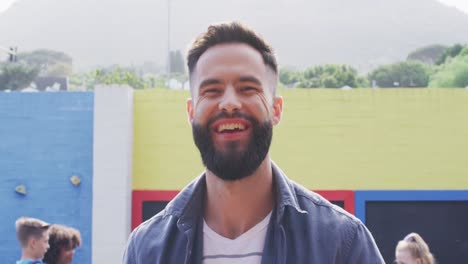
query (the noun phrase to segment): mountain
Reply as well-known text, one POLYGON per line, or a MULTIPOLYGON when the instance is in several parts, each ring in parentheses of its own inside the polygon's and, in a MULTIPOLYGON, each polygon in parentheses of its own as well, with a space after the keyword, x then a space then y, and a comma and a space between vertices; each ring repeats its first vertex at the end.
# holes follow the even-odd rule
POLYGON ((141 64, 146 61, 155 62, 161 66, 165 65, 167 50, 168 12, 170 8, 170 48, 185 51, 191 40, 213 22, 229 20, 238 20, 254 28, 270 42, 277 52, 281 65, 301 68, 315 64, 334 63, 346 63, 365 71, 382 64, 405 59, 409 52, 426 45, 441 44, 468 43, 468 15, 452 7, 448 7, 435 0, 241 0, 232 1, 211 0, 18 0, 10 9, 0 14, 0 46, 18 46, 19 52, 40 48, 47 48, 65 52, 73 57, 75 66, 82 68, 98 65, 121 64, 141 64))

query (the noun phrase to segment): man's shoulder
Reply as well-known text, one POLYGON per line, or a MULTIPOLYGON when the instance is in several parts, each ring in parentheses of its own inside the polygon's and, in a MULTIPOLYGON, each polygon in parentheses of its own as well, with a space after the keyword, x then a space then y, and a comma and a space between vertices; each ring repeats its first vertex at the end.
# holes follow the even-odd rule
POLYGON ((199 177, 182 190, 174 199, 169 202, 163 210, 149 219, 142 223, 132 231, 128 240, 123 263, 133 264, 138 263, 145 263, 149 259, 159 259, 172 260, 162 263, 179 263, 182 256, 172 253, 175 252, 180 252, 181 248, 184 248, 187 234, 187 230, 191 229, 196 224, 194 219, 198 219, 202 206, 204 186, 204 177, 199 177), (170 251, 168 247, 174 248, 170 251))
POLYGON ((300 208, 305 211, 309 214, 314 218, 314 222, 318 224, 326 224, 331 225, 336 224, 345 227, 347 226, 355 228, 363 223, 353 215, 342 208, 332 203, 319 194, 307 189, 300 185, 292 181, 294 188, 298 203, 300 208))
POLYGON ((163 209, 162 211, 142 223, 133 230, 130 237, 133 243, 146 243, 152 240, 156 237, 160 236, 165 232, 172 226, 176 226, 177 224, 178 217, 167 213, 166 209, 163 209))
POLYGON ((190 222, 194 219, 196 219, 202 206, 201 202, 203 201, 203 193, 205 189, 205 182, 204 173, 199 176, 190 183, 169 202, 163 210, 138 226, 132 233, 130 237, 130 242, 138 244, 139 242, 149 240, 154 242, 154 237, 160 237, 159 241, 164 241, 163 236, 167 235, 171 229, 175 228, 178 229, 178 223, 180 219, 190 222))
POLYGON ((157 213, 157 214, 146 220, 136 227, 133 231, 135 233, 143 233, 147 231, 151 230, 160 225, 166 223, 164 222, 170 221, 170 215, 167 214, 166 209, 163 209, 163 210, 157 213))
POLYGON ((280 210, 284 204, 294 212, 287 215, 292 219, 299 221, 303 221, 306 226, 316 226, 323 227, 324 225, 333 226, 333 225, 337 228, 356 227, 363 224, 358 219, 351 214, 347 212, 342 208, 333 204, 319 194, 314 192, 295 182, 287 177, 276 164, 272 162, 273 171, 277 185, 277 193, 280 198, 280 210))
POLYGON ((289 229, 295 231, 295 235, 298 235, 302 241, 309 240, 319 241, 329 249, 332 256, 339 251, 338 257, 351 263, 384 263, 373 238, 369 231, 361 221, 353 215, 338 206, 333 204, 320 195, 303 187, 296 183, 292 184, 300 213, 294 213, 299 210, 291 210, 292 213, 288 214, 289 218, 289 229))
POLYGON ((144 222, 134 229, 131 233, 127 243, 127 248, 124 257, 124 263, 145 263, 140 261, 147 258, 149 255, 162 254, 161 250, 171 239, 168 234, 175 235, 174 231, 178 230, 177 225, 178 218, 173 215, 167 214, 165 210, 164 210, 144 222), (137 260, 139 262, 133 262, 137 260))

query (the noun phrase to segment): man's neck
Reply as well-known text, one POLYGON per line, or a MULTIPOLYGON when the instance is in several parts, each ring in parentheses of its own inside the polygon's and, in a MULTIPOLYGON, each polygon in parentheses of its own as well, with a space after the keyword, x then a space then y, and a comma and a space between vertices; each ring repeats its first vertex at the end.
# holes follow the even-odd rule
POLYGON ((254 226, 266 217, 273 208, 274 204, 273 178, 272 173, 271 162, 268 155, 253 174, 240 180, 232 181, 226 181, 221 179, 208 170, 206 174, 207 187, 206 204, 204 212, 204 218, 209 227, 222 236, 233 239, 239 236, 254 226))

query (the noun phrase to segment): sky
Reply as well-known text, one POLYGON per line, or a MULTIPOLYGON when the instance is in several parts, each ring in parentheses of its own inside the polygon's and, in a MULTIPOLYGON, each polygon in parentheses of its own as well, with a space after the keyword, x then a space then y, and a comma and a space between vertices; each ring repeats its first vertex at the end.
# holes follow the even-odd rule
POLYGON ((468 14, 468 1, 466 0, 438 0, 438 1, 443 3, 449 6, 454 6, 458 8, 460 10, 467 14, 468 14))
MULTIPOLYGON (((449 6, 454 6, 458 8, 460 10, 468 14, 468 1, 466 0, 437 0, 449 6)), ((19 1, 17 0, 0 0, 0 13, 1 13, 9 8, 14 2, 19 1)))
POLYGON ((12 3, 16 1, 17 0, 0 0, 0 13, 1 13, 10 7, 12 3))

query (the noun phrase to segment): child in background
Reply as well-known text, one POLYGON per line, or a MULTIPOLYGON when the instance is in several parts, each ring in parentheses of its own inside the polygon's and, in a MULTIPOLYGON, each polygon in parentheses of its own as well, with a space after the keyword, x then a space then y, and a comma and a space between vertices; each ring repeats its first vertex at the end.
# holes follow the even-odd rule
POLYGON ((45 264, 71 264, 73 260, 74 252, 75 248, 81 246, 81 237, 80 232, 76 229, 61 225, 57 225, 55 224, 50 227, 49 234, 49 242, 50 248, 46 253, 43 260, 45 264))
POLYGON ((434 264, 436 263, 434 258, 430 251, 428 246, 421 236, 416 233, 410 233, 402 240, 398 243, 395 251, 396 261, 394 261, 398 264, 434 264))
POLYGON ((20 242, 22 250, 22 254, 20 260, 15 263, 18 264, 43 264, 42 259, 49 247, 49 243, 48 242, 49 238, 48 234, 49 224, 41 220, 35 218, 21 217, 16 222, 16 230, 18 241, 20 242))

